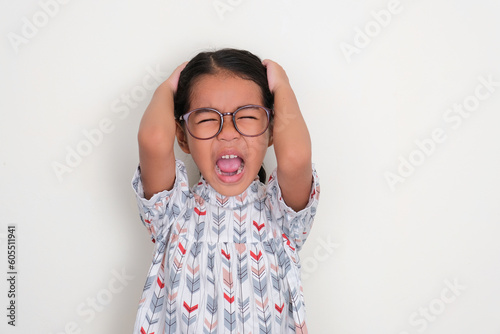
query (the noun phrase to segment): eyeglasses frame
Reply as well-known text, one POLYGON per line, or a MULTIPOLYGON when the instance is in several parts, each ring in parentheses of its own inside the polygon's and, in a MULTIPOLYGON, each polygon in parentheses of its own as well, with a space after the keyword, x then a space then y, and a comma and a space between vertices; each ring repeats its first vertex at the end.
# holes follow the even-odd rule
POLYGON ((190 135, 194 138, 201 140, 208 140, 213 138, 219 135, 222 130, 224 122, 224 116, 231 115, 233 124, 238 133, 239 133, 243 136, 248 137, 256 137, 261 135, 266 132, 269 127, 270 123, 270 116, 274 113, 273 109, 268 108, 258 105, 248 104, 250 105, 245 105, 240 107, 234 111, 230 112, 222 113, 216 109, 207 107, 197 108, 186 113, 180 116, 178 119, 179 122, 186 122, 186 127, 190 135), (208 138, 201 138, 197 137, 190 131, 187 120, 191 114, 200 110, 207 110, 214 111, 220 115, 221 121, 219 129, 216 134, 208 138), (238 128, 236 124, 235 115, 238 111, 249 107, 256 107, 261 108, 265 110, 267 115, 267 125, 264 130, 260 133, 255 135, 247 135, 242 133, 238 128))

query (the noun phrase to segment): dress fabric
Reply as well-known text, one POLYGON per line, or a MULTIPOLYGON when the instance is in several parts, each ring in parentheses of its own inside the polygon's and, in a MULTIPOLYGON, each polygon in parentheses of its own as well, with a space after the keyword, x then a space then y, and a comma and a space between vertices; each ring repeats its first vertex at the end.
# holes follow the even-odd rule
POLYGON ((141 220, 148 230, 155 245, 152 260, 140 302, 133 333, 149 334, 178 333, 307 333, 304 301, 300 276, 300 263, 298 253, 310 231, 317 208, 320 190, 318 177, 313 164, 313 177, 309 202, 303 210, 296 212, 287 206, 282 199, 275 168, 266 185, 256 179, 241 195, 227 197, 219 194, 201 177, 200 182, 190 190, 185 166, 182 161, 176 159, 176 178, 173 188, 154 194, 148 201, 144 197, 139 166, 136 171, 131 184, 136 195, 141 220))

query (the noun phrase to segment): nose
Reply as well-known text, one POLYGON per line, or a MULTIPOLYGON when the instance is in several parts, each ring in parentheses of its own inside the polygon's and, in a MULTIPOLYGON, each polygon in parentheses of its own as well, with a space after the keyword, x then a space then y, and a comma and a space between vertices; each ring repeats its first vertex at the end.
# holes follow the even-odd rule
POLYGON ((239 137, 240 133, 237 131, 233 122, 232 114, 225 114, 227 115, 223 115, 223 119, 224 119, 221 131, 218 135, 217 137, 220 139, 225 140, 231 140, 239 137))

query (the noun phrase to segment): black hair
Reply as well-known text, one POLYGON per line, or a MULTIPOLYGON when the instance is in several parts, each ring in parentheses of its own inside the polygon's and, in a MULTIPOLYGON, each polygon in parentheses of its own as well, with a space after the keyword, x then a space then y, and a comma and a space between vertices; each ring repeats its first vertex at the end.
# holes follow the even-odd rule
POLYGON ((267 72, 259 57, 245 50, 231 49, 228 48, 210 52, 202 52, 191 59, 180 74, 177 90, 174 100, 174 111, 176 119, 178 119, 189 110, 192 91, 192 87, 198 78, 203 75, 222 73, 226 72, 240 77, 243 79, 254 81, 261 89, 262 93, 262 99, 265 107, 272 109, 274 98, 268 86, 267 72))
MULTIPOLYGON (((174 117, 179 120, 182 115, 189 111, 192 92, 192 88, 198 78, 206 74, 228 73, 234 75, 246 80, 250 80, 254 82, 261 88, 262 96, 263 106, 272 109, 274 102, 274 97, 269 88, 267 77, 267 71, 260 58, 248 51, 228 48, 207 52, 201 52, 191 59, 180 74, 177 91, 174 97, 174 117)), ((266 183, 266 174, 262 165, 259 174, 259 178, 262 183, 266 183)), ((272 114, 270 124, 272 127, 272 114)))

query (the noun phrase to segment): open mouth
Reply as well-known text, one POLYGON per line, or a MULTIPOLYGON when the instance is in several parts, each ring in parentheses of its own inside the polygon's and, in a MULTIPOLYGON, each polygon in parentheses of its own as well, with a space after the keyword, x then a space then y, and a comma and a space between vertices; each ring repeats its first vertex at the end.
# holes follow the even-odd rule
POLYGON ((219 175, 226 176, 233 176, 241 174, 244 168, 244 163, 243 159, 236 155, 222 155, 216 162, 216 171, 219 175))

